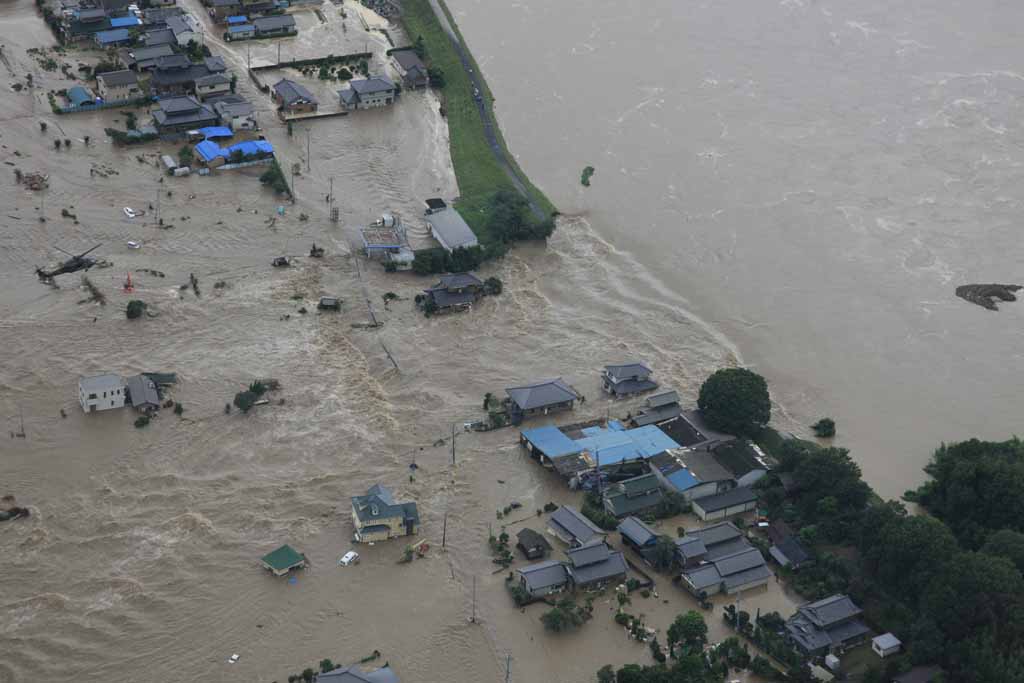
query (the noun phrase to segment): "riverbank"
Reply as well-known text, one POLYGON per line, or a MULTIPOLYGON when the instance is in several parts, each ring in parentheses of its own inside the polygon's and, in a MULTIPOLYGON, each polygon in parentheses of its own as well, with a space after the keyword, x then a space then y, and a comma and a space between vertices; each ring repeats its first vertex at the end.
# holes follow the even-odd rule
POLYGON ((409 38, 413 42, 422 37, 427 59, 432 66, 443 71, 444 85, 441 90, 445 115, 449 127, 451 156, 460 192, 457 208, 485 246, 498 238, 488 229, 492 198, 496 192, 503 190, 518 192, 529 202, 537 220, 557 214, 556 208, 540 190, 531 183, 510 154, 494 116, 493 107, 494 99, 447 9, 441 0, 436 5, 444 14, 448 27, 443 26, 430 0, 407 0, 403 5, 402 23, 409 38))

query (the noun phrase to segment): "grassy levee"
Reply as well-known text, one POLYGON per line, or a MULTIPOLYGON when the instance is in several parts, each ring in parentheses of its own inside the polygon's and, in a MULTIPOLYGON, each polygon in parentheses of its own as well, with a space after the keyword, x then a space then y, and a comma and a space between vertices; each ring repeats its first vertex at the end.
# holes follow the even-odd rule
MULTIPOLYGON (((445 85, 441 92, 444 103, 449 130, 451 155, 460 191, 460 198, 456 205, 460 213, 474 231, 484 246, 494 241, 487 228, 490 197, 499 190, 517 191, 488 143, 483 123, 473 96, 473 85, 448 37, 433 12, 427 0, 403 0, 403 22, 409 39, 415 42, 419 36, 423 38, 428 63, 443 70, 445 85)), ((530 195, 530 199, 548 215, 556 214, 556 209, 540 190, 532 185, 509 154, 508 161, 515 169, 530 195)), ((486 84, 481 95, 493 121, 492 96, 486 84)), ((503 137, 495 122, 496 135, 501 146, 508 152, 503 137)), ((473 70, 480 75, 478 67, 470 54, 473 70)), ((450 23, 455 24, 445 7, 450 23)))

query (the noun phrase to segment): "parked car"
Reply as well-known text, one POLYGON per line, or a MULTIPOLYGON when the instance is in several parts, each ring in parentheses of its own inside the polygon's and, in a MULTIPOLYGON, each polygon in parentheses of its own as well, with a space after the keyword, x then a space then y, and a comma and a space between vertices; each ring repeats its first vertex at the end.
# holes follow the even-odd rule
POLYGON ((342 566, 348 566, 353 565, 359 563, 360 557, 355 551, 348 551, 339 560, 338 564, 342 566))
POLYGON ((331 297, 321 297, 318 303, 317 308, 320 310, 325 310, 340 311, 341 303, 339 299, 331 297))

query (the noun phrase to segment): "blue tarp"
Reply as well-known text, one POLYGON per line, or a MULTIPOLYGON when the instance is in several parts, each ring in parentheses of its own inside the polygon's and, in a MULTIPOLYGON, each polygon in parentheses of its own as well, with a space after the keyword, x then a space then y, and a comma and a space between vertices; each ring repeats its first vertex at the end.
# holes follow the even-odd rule
POLYGON ((209 162, 219 156, 223 156, 221 148, 214 142, 208 140, 204 140, 195 146, 195 151, 204 161, 209 162))
POLYGON ((72 105, 81 106, 85 104, 94 104, 94 99, 87 89, 81 86, 73 86, 67 90, 67 99, 72 105))
POLYGON ((95 34, 96 41, 102 44, 107 44, 130 41, 130 34, 128 30, 123 28, 99 32, 95 34))
POLYGON ((135 16, 128 16, 126 17, 118 17, 110 19, 110 24, 112 28, 125 28, 140 25, 141 21, 135 16))
POLYGON ((240 24, 244 24, 248 22, 247 16, 241 15, 227 17, 227 23, 230 25, 240 24))
POLYGON ((693 487, 700 483, 698 479, 691 474, 687 469, 680 469, 666 476, 666 478, 677 490, 681 492, 693 487))
POLYGON ((199 133, 203 135, 206 140, 221 137, 232 137, 233 133, 228 127, 212 126, 210 127, 199 128, 199 133))
POLYGON ((272 154, 274 150, 270 142, 263 140, 239 142, 224 149, 210 140, 205 140, 195 145, 195 151, 202 159, 208 163, 217 157, 229 158, 236 150, 247 156, 252 156, 261 153, 272 154))
POLYGON ((599 427, 584 428, 585 437, 575 440, 571 439, 554 426, 543 427, 522 431, 522 436, 546 456, 551 459, 574 455, 586 451, 599 458, 602 465, 612 464, 626 460, 650 458, 664 451, 681 447, 654 425, 629 430, 604 429, 599 427))

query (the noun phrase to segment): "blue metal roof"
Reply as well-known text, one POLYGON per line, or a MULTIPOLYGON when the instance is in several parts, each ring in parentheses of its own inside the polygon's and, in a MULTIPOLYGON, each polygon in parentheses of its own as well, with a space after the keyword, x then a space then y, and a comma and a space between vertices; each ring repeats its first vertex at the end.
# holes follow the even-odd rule
POLYGON ((227 24, 243 24, 248 22, 247 16, 241 15, 236 15, 227 17, 227 24))
POLYGON ((666 478, 677 490, 681 492, 693 487, 701 483, 686 469, 680 469, 666 476, 666 478))
POLYGON ((106 44, 126 41, 130 40, 130 34, 128 29, 122 28, 106 31, 102 31, 95 34, 95 37, 98 42, 102 44, 106 44))
POLYGON ((112 28, 123 28, 140 25, 141 21, 135 16, 127 16, 125 17, 116 17, 110 19, 110 24, 112 28))
POLYGON ((199 133, 203 135, 207 140, 219 137, 232 137, 233 133, 228 127, 212 126, 199 129, 199 133))
POLYGON ((571 439, 554 426, 548 426, 523 431, 522 436, 549 458, 554 459, 587 451, 600 460, 601 465, 608 465, 627 460, 649 458, 667 450, 679 448, 678 444, 653 425, 631 430, 606 429, 598 427, 585 428, 583 432, 586 436, 577 440, 571 439))
POLYGON ((227 31, 230 33, 255 33, 255 26, 247 23, 245 24, 229 26, 227 31))
POLYGON ((204 161, 208 162, 217 157, 223 157, 228 158, 236 151, 248 156, 264 153, 272 154, 274 150, 271 144, 264 140, 248 141, 240 142, 225 148, 222 148, 214 142, 210 140, 204 140, 195 146, 195 152, 202 157, 204 161))
POLYGON ((609 420, 608 425, 609 429, 617 431, 625 431, 626 427, 618 420, 609 420))

